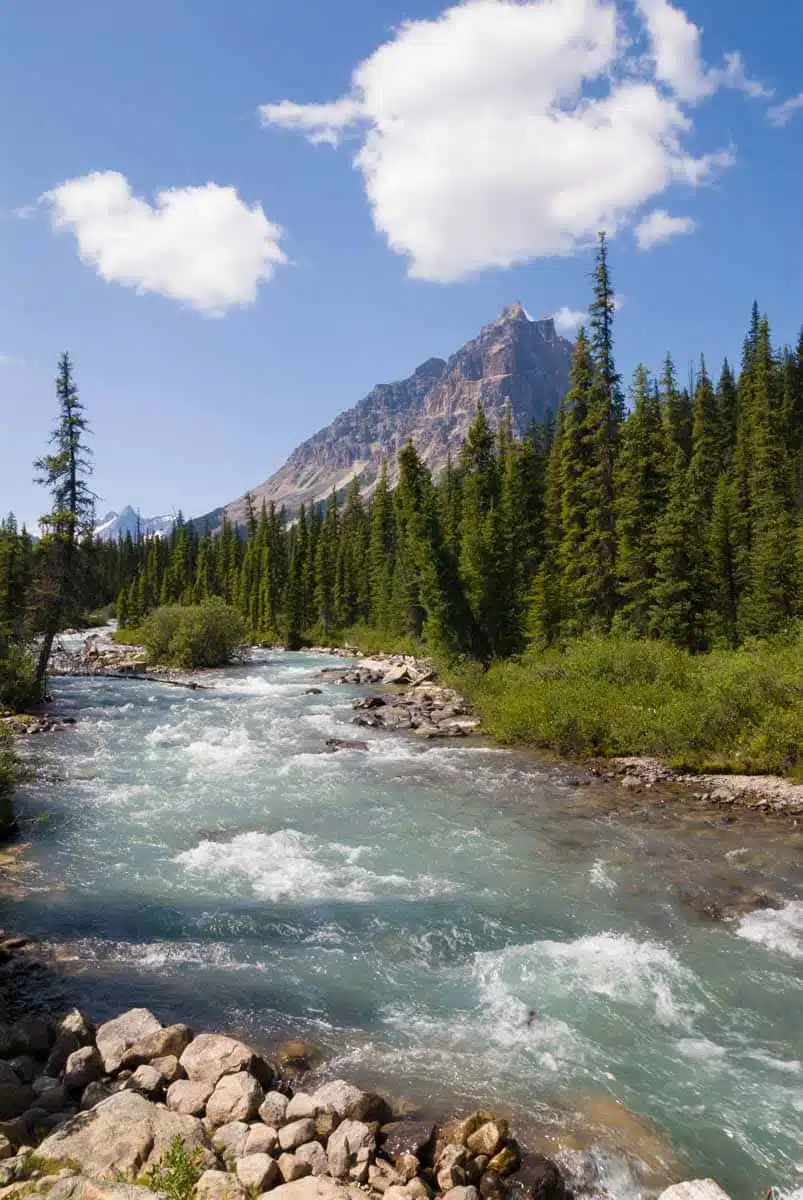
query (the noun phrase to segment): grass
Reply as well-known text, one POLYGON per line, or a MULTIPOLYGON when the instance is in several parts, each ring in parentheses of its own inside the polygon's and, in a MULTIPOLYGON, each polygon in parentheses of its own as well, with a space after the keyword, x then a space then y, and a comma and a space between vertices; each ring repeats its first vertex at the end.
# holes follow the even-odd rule
POLYGON ((143 644, 143 635, 141 626, 126 626, 126 627, 112 631, 111 636, 112 642, 119 645, 141 647, 143 644))
POLYGON ((140 1181, 145 1186, 171 1200, 189 1200, 204 1170, 199 1150, 188 1151, 184 1141, 178 1134, 157 1164, 144 1173, 140 1181))
POLYGON ((570 757, 644 755, 659 757, 676 767, 700 771, 786 774, 798 779, 803 771, 803 632, 793 642, 749 644, 738 650, 718 650, 696 657, 666 643, 635 641, 616 636, 579 638, 560 649, 530 650, 519 658, 498 663, 485 672, 475 665, 450 671, 450 680, 479 710, 485 731, 503 742, 549 749, 570 757))
POLYGON ((369 626, 357 625, 343 630, 332 632, 325 636, 321 635, 319 644, 358 649, 367 655, 384 653, 391 654, 401 654, 413 656, 426 656, 427 648, 420 640, 407 636, 390 634, 369 626))

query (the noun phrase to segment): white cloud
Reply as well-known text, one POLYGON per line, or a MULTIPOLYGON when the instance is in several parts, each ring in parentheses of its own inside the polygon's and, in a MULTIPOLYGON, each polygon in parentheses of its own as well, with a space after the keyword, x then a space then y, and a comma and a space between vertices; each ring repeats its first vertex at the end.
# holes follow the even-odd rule
POLYGON ((678 235, 690 234, 695 228, 695 221, 689 217, 673 217, 663 209, 651 211, 635 228, 635 233, 639 249, 647 250, 660 243, 665 242, 678 235))
POLYGON ((563 306, 553 314, 556 330, 562 335, 569 335, 577 331, 582 324, 587 320, 587 313, 583 311, 571 310, 568 306, 563 306))
POLYGON ((246 206, 234 188, 209 183, 203 186, 162 190, 156 196, 154 205, 134 195, 126 178, 116 171, 96 172, 64 182, 40 198, 50 206, 53 228, 75 233, 80 257, 104 279, 133 287, 140 293, 153 292, 181 301, 206 315, 221 315, 233 306, 250 304, 256 299, 258 284, 271 278, 277 265, 288 261, 279 244, 282 230, 267 219, 260 205, 246 206))
POLYGON ((799 110, 803 109, 803 91, 796 96, 789 99, 769 109, 767 115, 772 124, 778 127, 782 127, 786 125, 795 114, 799 110))
POLYGON ((689 107, 721 86, 752 88, 738 55, 727 56, 724 67, 709 71, 701 59, 699 29, 665 0, 638 0, 637 26, 628 27, 614 0, 465 0, 431 20, 409 21, 354 70, 349 93, 331 103, 306 105, 286 102, 261 107, 263 123, 303 132, 310 140, 337 145, 348 132, 362 139, 354 164, 361 171, 375 225, 393 250, 409 259, 411 276, 449 282, 493 266, 503 267, 541 257, 569 254, 593 241, 599 228, 613 234, 673 184, 696 187, 734 160, 730 150, 717 148, 695 157, 685 146, 693 131, 689 107), (651 54, 642 53, 646 37, 651 54))

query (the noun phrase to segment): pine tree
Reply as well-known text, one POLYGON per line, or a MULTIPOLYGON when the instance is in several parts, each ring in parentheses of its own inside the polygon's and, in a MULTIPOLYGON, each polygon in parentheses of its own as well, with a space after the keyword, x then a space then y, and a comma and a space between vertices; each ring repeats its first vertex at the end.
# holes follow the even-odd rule
POLYGON ((42 639, 36 667, 36 682, 42 691, 55 634, 75 608, 78 586, 77 572, 80 567, 77 557, 78 538, 90 524, 94 509, 94 497, 88 482, 92 472, 91 452, 86 445, 88 425, 73 377, 71 360, 66 352, 60 359, 56 387, 59 410, 58 420, 50 438, 55 450, 36 461, 37 481, 48 487, 53 499, 53 508, 41 521, 43 531, 37 598, 37 623, 42 639))
POLYGON ((394 566, 396 554, 396 524, 393 502, 389 487, 386 465, 383 461, 379 478, 372 500, 370 514, 370 532, 368 550, 368 571, 370 587, 370 620, 375 628, 388 631, 391 627, 391 604, 393 589, 394 566))
POLYGON ((674 449, 679 448, 688 462, 691 456, 692 428, 692 411, 690 398, 688 392, 679 390, 676 377, 675 367, 671 356, 667 353, 659 386, 659 393, 664 420, 671 447, 671 462, 674 458, 674 449))
POLYGON ((682 447, 676 446, 667 504, 656 527, 656 579, 653 592, 654 604, 651 616, 651 633, 691 650, 700 650, 705 648, 707 604, 708 598, 703 589, 702 569, 705 565, 706 548, 689 492, 688 469, 682 447))

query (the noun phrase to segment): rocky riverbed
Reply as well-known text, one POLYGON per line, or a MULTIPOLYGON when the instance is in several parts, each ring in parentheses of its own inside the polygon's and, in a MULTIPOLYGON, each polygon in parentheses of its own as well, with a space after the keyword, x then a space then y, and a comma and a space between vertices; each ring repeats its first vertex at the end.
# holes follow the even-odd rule
MULTIPOLYGON (((568 1151, 561 1161, 524 1150, 503 1118, 489 1109, 462 1113, 437 1125, 389 1096, 363 1090, 340 1078, 308 1086, 308 1048, 302 1040, 288 1044, 273 1061, 237 1039, 216 1033, 195 1033, 186 1023, 163 1026, 148 1008, 135 1008, 97 1026, 75 1008, 57 1020, 30 1016, 0 1029, 0 1197, 46 1196, 51 1200, 145 1200, 161 1193, 190 1200, 246 1200, 269 1194, 272 1200, 431 1200, 568 1200, 570 1196, 608 1200, 589 1157, 568 1151), (176 1143, 182 1146, 183 1175, 176 1175, 176 1143)), ((724 1200, 725 1194, 710 1180, 669 1187, 661 1200, 724 1200)))

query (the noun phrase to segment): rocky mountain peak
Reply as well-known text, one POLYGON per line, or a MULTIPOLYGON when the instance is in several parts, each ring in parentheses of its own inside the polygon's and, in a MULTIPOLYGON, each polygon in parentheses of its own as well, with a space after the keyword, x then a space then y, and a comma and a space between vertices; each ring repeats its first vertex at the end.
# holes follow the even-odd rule
MULTIPOLYGON (((567 390, 573 344, 558 335, 552 319, 533 320, 518 300, 446 361, 435 356, 420 364, 408 379, 375 387, 365 398, 297 448, 277 474, 251 491, 257 504, 272 502, 293 513, 299 506, 324 500, 333 488, 340 492, 354 476, 359 477, 366 491, 372 490, 383 461, 387 461, 391 482, 395 479, 397 453, 410 438, 436 478, 445 466, 449 455, 456 458, 480 401, 492 426, 498 427, 510 402, 515 428, 520 433, 555 409, 567 390)), ((242 524, 245 517, 244 497, 224 507, 229 521, 242 524)))

